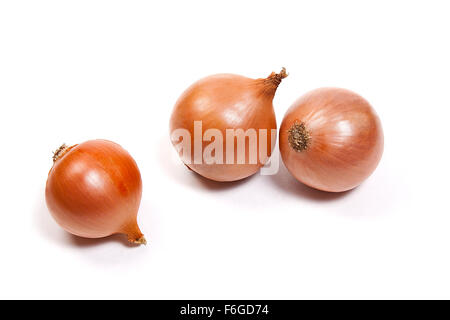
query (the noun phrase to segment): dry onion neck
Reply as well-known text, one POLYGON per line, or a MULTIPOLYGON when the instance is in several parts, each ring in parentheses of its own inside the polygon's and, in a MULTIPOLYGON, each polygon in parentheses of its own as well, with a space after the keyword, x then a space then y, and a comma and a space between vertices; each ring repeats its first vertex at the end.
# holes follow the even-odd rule
POLYGON ((126 227, 122 228, 122 233, 124 233, 127 235, 129 243, 131 243, 137 245, 147 245, 147 241, 146 239, 140 230, 136 222, 130 224, 126 227))
POLYGON ((286 78, 288 75, 285 68, 283 67, 279 74, 278 73, 272 72, 266 80, 277 86, 281 83, 282 79, 286 78))
POLYGON ((266 84, 276 89, 279 85, 281 83, 282 79, 286 78, 288 75, 285 68, 283 66, 282 70, 278 73, 273 72, 265 79, 264 80, 266 84))
POLYGON ((295 122, 288 131, 289 135, 288 136, 288 141, 292 149, 297 152, 301 152, 307 150, 310 144, 311 138, 310 133, 306 128, 305 124, 303 122, 299 123, 300 122, 295 122))
POLYGON ((147 245, 147 241, 144 236, 140 237, 139 239, 135 240, 128 240, 134 244, 139 245, 147 245))

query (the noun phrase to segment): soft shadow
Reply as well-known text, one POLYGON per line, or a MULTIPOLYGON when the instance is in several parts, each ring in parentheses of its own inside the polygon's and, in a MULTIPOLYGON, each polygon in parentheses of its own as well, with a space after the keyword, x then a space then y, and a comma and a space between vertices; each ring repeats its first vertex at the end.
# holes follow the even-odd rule
POLYGON ((224 191, 229 189, 238 187, 248 182, 255 175, 237 181, 227 182, 219 182, 208 179, 200 175, 186 166, 179 158, 170 141, 170 137, 162 137, 160 141, 159 156, 159 162, 162 168, 166 173, 166 174, 179 183, 182 183, 191 187, 199 187, 211 191, 224 191))
POLYGON ((82 248, 92 247, 96 246, 100 246, 107 243, 117 243, 123 245, 123 246, 133 248, 141 246, 139 245, 128 242, 126 235, 120 234, 116 234, 103 238, 93 239, 78 237, 69 233, 68 236, 70 243, 77 247, 82 248))
POLYGON ((194 179, 198 182, 199 182, 200 186, 206 189, 213 191, 221 191, 233 188, 235 188, 249 182, 254 176, 254 175, 237 181, 223 182, 214 181, 206 178, 195 172, 189 169, 190 173, 194 179))
POLYGON ((280 165, 278 173, 274 175, 270 176, 270 181, 277 187, 287 193, 296 197, 300 197, 305 198, 312 201, 324 202, 337 200, 342 199, 346 197, 354 191, 355 189, 343 192, 337 192, 339 193, 331 192, 321 191, 307 186, 296 180, 290 173, 284 165, 280 159, 280 165))
POLYGON ((305 185, 296 180, 289 172, 281 161, 279 171, 276 175, 271 176, 269 180, 272 183, 284 193, 289 195, 294 198, 301 200, 305 199, 309 201, 325 204, 330 203, 325 209, 339 214, 339 215, 358 218, 365 217, 379 217, 388 213, 398 200, 398 193, 400 189, 404 189, 401 177, 398 176, 398 172, 394 171, 382 164, 369 179, 356 188, 345 192, 335 193, 316 190, 305 185))
POLYGON ((42 236, 49 241, 57 243, 66 243, 67 239, 65 231, 61 229, 53 219, 45 204, 45 194, 42 189, 37 199, 33 215, 34 224, 42 236))

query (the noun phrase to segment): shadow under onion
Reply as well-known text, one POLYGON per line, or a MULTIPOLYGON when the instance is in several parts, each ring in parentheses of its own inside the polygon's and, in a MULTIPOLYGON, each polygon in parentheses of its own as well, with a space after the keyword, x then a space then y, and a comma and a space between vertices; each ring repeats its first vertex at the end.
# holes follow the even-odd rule
POLYGON ((293 195, 297 197, 302 197, 311 200, 315 201, 324 202, 332 201, 342 199, 346 197, 352 193, 356 188, 347 191, 341 192, 328 192, 315 189, 308 186, 296 180, 287 169, 283 163, 280 158, 280 165, 278 173, 274 175, 270 176, 270 181, 285 192, 289 194, 293 195))

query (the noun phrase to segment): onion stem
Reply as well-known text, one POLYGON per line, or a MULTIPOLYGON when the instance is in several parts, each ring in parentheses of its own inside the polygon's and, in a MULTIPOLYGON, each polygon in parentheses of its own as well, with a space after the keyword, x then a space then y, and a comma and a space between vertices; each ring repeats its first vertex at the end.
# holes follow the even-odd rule
POLYGON ((142 244, 145 245, 147 244, 147 241, 144 236, 140 237, 139 239, 131 241, 135 244, 140 245, 142 244))

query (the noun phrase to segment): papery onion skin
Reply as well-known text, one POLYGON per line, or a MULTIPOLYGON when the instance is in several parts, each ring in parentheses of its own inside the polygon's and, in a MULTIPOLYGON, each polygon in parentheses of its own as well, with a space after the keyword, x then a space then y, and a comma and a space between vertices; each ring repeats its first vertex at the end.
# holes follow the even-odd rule
POLYGON ((54 164, 49 173, 46 188, 46 200, 48 208, 57 223, 68 232, 81 237, 90 238, 100 238, 119 233, 127 234, 129 242, 145 245, 146 241, 137 224, 137 216, 142 194, 142 184, 140 172, 136 163, 126 150, 116 143, 105 140, 92 140, 70 147, 62 147, 55 153, 54 164))
MULTIPOLYGON (((272 102, 276 91, 282 79, 288 76, 284 68, 279 74, 273 73, 263 79, 253 79, 233 74, 219 74, 206 77, 192 84, 180 97, 174 107, 170 121, 170 133, 177 129, 186 129, 190 132, 191 138, 192 157, 188 159, 180 155, 186 166, 202 176, 215 181, 234 181, 243 179, 256 173, 268 160, 259 156, 261 152, 270 157, 277 139, 271 139, 271 129, 277 130, 277 124, 272 102), (254 129, 258 131, 263 128, 267 133, 267 150, 259 150, 259 135, 257 141, 258 163, 250 163, 249 158, 249 141, 246 141, 246 155, 244 164, 235 163, 231 164, 226 164, 226 147, 223 148, 223 164, 195 164, 193 160, 194 150, 194 121, 202 121, 203 132, 209 129, 217 129, 221 131, 225 141, 226 129, 254 129)), ((211 142, 203 141, 203 150, 211 142)), ((235 143, 234 155, 237 155, 237 144, 235 143)), ((175 145, 180 141, 171 141, 175 145)))
POLYGON ((354 188, 362 183, 376 168, 382 156, 384 144, 384 137, 380 120, 375 111, 367 101, 357 94, 346 89, 334 88, 321 88, 309 92, 297 100, 290 108, 285 115, 280 128, 279 146, 283 161, 288 170, 296 179, 309 186, 320 190, 332 192, 343 192, 354 188), (303 134, 302 123, 305 130, 303 134))

